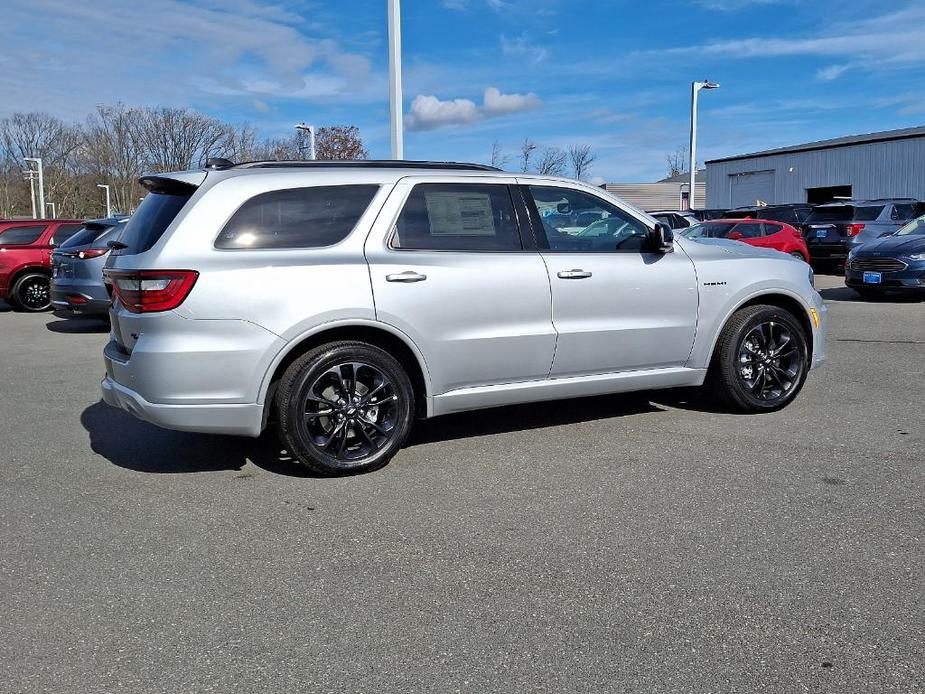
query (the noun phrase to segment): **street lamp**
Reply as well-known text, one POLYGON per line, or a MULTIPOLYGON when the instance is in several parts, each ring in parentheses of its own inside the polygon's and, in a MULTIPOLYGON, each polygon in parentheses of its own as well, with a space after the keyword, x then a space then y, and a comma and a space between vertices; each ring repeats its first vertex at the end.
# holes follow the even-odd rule
POLYGON ((702 82, 692 81, 691 106, 690 145, 689 161, 690 175, 689 204, 689 209, 693 209, 694 205, 696 174, 696 148, 697 126, 697 110, 698 92, 702 89, 706 89, 710 90, 719 88, 720 84, 705 80, 702 82))
POLYGON ((391 150, 392 158, 396 160, 403 159, 403 124, 402 101, 401 50, 400 7, 400 0, 388 0, 389 65, 390 106, 391 134, 391 150))
POLYGON ((105 190, 106 204, 106 217, 108 218, 112 216, 110 200, 110 186, 105 184, 97 184, 97 187, 105 190))
POLYGON ((308 125, 303 122, 294 126, 300 135, 298 148, 299 150, 299 156, 302 157, 302 153, 305 148, 302 142, 302 134, 307 132, 309 136, 309 144, 310 160, 316 160, 315 135, 315 127, 312 125, 308 125))
MULTIPOLYGON (((30 162, 35 162, 37 166, 37 172, 39 191, 39 202, 38 209, 40 218, 45 219, 45 196, 44 189, 43 168, 42 159, 35 157, 25 157, 23 161, 30 162)), ((35 213, 35 208, 33 205, 33 210, 35 213)))

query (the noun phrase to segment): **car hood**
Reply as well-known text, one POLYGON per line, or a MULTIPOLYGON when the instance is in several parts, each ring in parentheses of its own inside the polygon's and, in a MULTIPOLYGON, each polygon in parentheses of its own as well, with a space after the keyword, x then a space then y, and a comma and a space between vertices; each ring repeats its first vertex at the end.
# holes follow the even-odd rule
POLYGON ((743 242, 728 239, 716 238, 701 238, 693 239, 686 237, 682 237, 685 244, 698 244, 698 245, 715 247, 727 254, 744 257, 769 257, 780 258, 783 254, 776 250, 752 246, 743 242))
POLYGON ((856 252, 859 255, 889 254, 894 255, 907 255, 915 253, 925 252, 925 235, 921 234, 909 234, 911 235, 882 237, 863 244, 856 252))

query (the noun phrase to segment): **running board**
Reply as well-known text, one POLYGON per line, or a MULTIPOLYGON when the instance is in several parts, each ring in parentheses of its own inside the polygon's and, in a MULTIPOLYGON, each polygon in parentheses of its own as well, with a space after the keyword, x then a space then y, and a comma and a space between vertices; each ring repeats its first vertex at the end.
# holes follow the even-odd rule
POLYGON ((429 416, 436 416, 458 412, 498 406, 644 390, 703 385, 707 370, 676 367, 562 378, 554 378, 524 382, 457 389, 432 398, 429 416))

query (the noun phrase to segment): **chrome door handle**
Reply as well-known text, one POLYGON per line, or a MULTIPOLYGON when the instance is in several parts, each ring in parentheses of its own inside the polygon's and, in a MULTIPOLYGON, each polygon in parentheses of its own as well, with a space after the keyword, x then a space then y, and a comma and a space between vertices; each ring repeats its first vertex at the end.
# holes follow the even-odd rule
POLYGON ((426 280, 426 275, 409 270, 401 273, 388 274, 385 279, 389 282, 394 282, 409 283, 418 282, 426 280))
POLYGON ((574 269, 566 271, 558 271, 557 276, 562 279, 582 279, 591 277, 592 275, 591 271, 586 271, 579 269, 574 269))

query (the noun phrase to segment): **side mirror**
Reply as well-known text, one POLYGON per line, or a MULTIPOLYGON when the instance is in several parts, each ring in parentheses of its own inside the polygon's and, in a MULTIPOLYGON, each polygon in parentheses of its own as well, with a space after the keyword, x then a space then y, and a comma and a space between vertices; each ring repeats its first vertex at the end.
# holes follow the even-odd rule
POLYGON ((674 233, 670 226, 663 222, 657 222, 654 229, 649 229, 647 233, 647 238, 649 249, 655 252, 666 253, 673 251, 674 233))
POLYGON ((730 240, 740 240, 744 237, 743 236, 740 232, 736 231, 733 231, 728 234, 726 238, 730 240))

